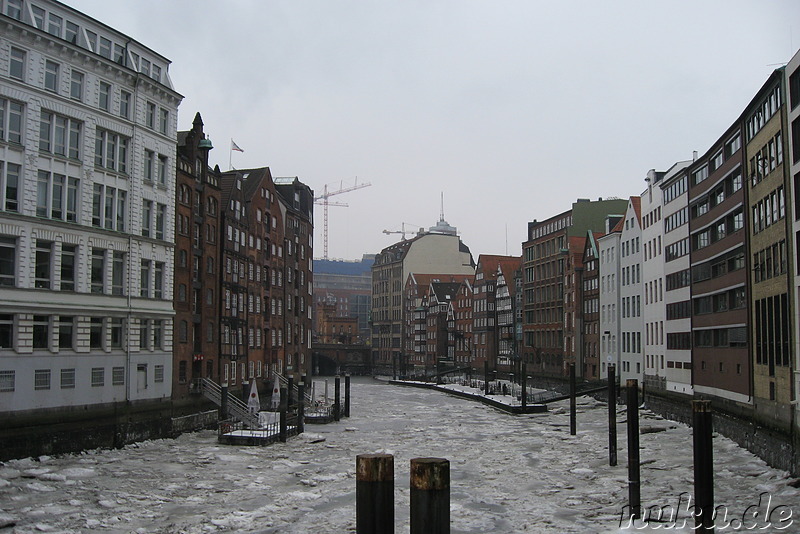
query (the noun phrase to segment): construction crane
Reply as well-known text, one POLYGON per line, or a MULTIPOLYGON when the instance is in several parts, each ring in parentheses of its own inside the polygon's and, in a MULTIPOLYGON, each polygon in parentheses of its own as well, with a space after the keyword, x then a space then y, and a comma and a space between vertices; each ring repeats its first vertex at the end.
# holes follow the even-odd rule
POLYGON ((415 228, 422 228, 419 226, 411 223, 407 223, 403 222, 401 225, 401 230, 383 230, 383 233, 388 235, 391 234, 401 234, 404 241, 407 233, 414 233, 416 230, 406 230, 406 225, 415 228))
POLYGON ((324 252, 323 259, 328 260, 328 210, 329 206, 348 207, 348 203, 334 202, 330 202, 329 197, 349 192, 371 186, 369 182, 359 184, 356 176, 354 185, 345 187, 343 181, 340 181, 339 190, 331 191, 328 190, 328 184, 324 185, 322 194, 314 198, 315 204, 324 206, 323 236, 324 248, 324 252))

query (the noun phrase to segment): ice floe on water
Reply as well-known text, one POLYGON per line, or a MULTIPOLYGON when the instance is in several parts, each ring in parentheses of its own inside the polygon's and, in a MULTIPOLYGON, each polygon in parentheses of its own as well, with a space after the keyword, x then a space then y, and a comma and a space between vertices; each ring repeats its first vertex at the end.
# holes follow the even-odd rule
MULTIPOLYGON (((223 446, 216 443, 216 433, 207 431, 183 435, 174 440, 155 440, 117 450, 91 451, 82 454, 14 460, 0 464, 0 530, 14 534, 102 532, 148 534, 238 532, 320 534, 353 532, 355 528, 355 455, 380 452, 395 455, 395 489, 397 532, 409 531, 409 461, 414 457, 437 456, 451 460, 451 533, 456 534, 511 533, 519 532, 590 533, 649 531, 692 532, 692 523, 633 524, 629 529, 623 509, 628 496, 624 410, 618 414, 619 466, 608 467, 607 406, 586 396, 579 400, 578 435, 570 436, 568 401, 556 402, 546 414, 512 416, 475 402, 432 391, 393 386, 355 377, 352 383, 352 417, 332 424, 307 427, 308 434, 266 447, 223 446)), ((642 409, 641 461, 642 504, 681 512, 686 496, 692 494, 692 430, 685 425, 666 420, 642 409)), ((771 507, 788 505, 799 515, 800 493, 786 473, 772 468, 722 435, 713 437, 717 504, 725 506, 729 520, 764 505, 764 495, 772 496, 771 507)), ((795 523, 781 532, 800 532, 800 517, 795 523)))

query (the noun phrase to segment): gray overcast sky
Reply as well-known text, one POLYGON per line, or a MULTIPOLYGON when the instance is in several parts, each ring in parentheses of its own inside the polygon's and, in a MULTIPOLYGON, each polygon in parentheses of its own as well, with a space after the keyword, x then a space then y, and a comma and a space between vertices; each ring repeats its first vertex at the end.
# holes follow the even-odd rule
MULTIPOLYGON (((320 194, 327 183, 330 191, 362 181, 373 186, 330 198, 351 206, 329 208, 329 258, 359 259, 363 253, 375 253, 399 239, 399 235, 383 235, 382 229, 399 230, 402 222, 429 227, 439 219, 441 192, 447 221, 457 229, 477 260, 478 254, 520 254, 528 220, 546 218, 568 209, 576 198, 640 195, 648 169, 665 170, 676 161, 691 158, 692 149, 704 153, 740 113, 774 68, 788 61, 800 45, 800 2, 793 0, 738 1, 497 1, 171 0, 66 0, 68 4, 123 32, 171 60, 170 75, 177 91, 186 97, 180 107, 178 129, 187 130, 199 110, 214 145, 211 162, 227 170, 231 137, 245 152, 232 154, 234 168, 270 166, 273 176, 297 176, 320 194)), ((315 211, 315 257, 323 256, 322 206, 315 211)))

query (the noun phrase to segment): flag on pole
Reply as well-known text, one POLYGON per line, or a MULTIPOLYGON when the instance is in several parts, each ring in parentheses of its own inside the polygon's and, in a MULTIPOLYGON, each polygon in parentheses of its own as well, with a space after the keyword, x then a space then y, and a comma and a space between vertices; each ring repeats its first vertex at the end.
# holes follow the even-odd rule
POLYGON ((243 149, 242 149, 237 145, 233 139, 231 139, 231 150, 234 151, 243 152, 243 149))

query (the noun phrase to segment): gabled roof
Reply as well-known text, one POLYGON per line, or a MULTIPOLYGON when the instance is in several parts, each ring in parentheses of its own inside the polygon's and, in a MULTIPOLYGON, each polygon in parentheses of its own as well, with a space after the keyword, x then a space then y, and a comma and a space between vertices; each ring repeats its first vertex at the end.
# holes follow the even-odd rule
POLYGON ((430 285, 430 293, 435 297, 438 302, 450 302, 454 300, 457 294, 461 284, 457 282, 432 282, 430 285))
POLYGON ((484 275, 484 278, 497 278, 498 268, 502 267, 502 271, 507 274, 515 270, 520 268, 521 262, 521 256, 489 255, 484 254, 479 256, 476 268, 476 274, 481 271, 484 275))
POLYGON ((638 223, 641 227, 641 196, 630 196, 630 202, 633 208, 638 223))
POLYGON ((435 282, 448 282, 460 284, 464 281, 473 279, 473 275, 469 274, 435 274, 413 273, 413 272, 408 275, 406 283, 407 288, 411 283, 418 287, 427 286, 435 282))

